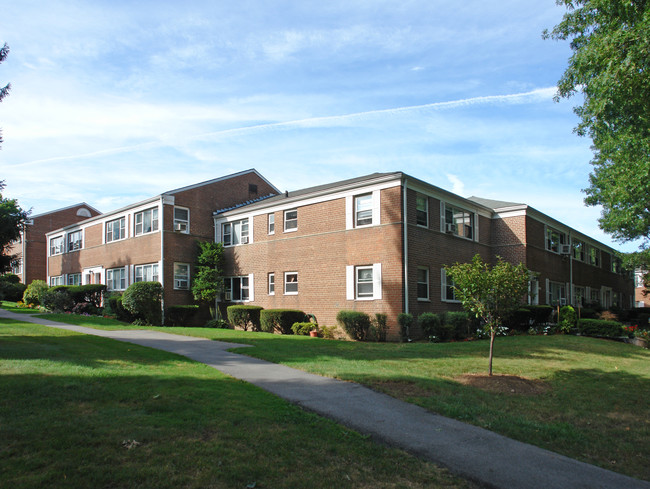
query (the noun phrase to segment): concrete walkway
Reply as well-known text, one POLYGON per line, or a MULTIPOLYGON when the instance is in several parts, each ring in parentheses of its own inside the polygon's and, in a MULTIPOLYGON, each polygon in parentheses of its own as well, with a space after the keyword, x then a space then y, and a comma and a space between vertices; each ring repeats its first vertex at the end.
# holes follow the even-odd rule
POLYGON ((146 330, 106 331, 58 323, 0 309, 0 316, 127 342, 179 354, 196 361, 204 363, 228 375, 249 382, 302 407, 336 421, 376 440, 401 449, 447 468, 452 472, 486 487, 509 489, 566 489, 585 488, 650 489, 650 482, 635 479, 565 457, 543 449, 507 438, 484 429, 431 413, 417 406, 400 401, 357 384, 323 377, 227 351, 232 348, 248 346, 146 330))

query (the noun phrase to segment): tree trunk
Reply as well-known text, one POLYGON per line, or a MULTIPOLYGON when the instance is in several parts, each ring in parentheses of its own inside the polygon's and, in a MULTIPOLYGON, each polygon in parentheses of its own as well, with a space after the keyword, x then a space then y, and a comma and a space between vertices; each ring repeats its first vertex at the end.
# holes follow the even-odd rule
POLYGON ((495 337, 496 330, 493 327, 490 331, 490 340, 489 361, 489 376, 492 376, 493 350, 493 348, 495 337))

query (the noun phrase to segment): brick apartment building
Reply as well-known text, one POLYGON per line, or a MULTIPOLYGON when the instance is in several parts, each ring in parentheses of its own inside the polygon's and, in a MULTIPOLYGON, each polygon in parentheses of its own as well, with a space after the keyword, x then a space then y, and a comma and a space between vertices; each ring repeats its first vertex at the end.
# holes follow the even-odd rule
POLYGON ((225 245, 227 266, 226 292, 221 307, 234 303, 248 303, 270 308, 292 308, 315 314, 320 324, 333 325, 338 311, 344 309, 386 314, 394 334, 397 328, 396 317, 400 312, 409 312, 416 316, 422 313, 461 309, 444 270, 445 265, 469 261, 477 253, 493 263, 498 255, 514 263, 522 262, 539 276, 531 282, 529 302, 536 304, 599 304, 605 307, 634 305, 634 285, 630 275, 623 272, 613 249, 526 205, 475 198, 466 199, 400 172, 375 174, 279 195, 233 209, 221 209, 214 214, 215 239, 225 245))
POLYGON ((109 291, 123 291, 132 283, 140 281, 160 281, 164 287, 163 302, 165 306, 193 303, 190 288, 198 242, 214 238, 213 215, 215 209, 232 206, 277 194, 278 190, 255 170, 248 170, 164 193, 149 199, 47 233, 48 250, 42 254, 47 257, 47 280, 50 285, 71 285, 95 283, 106 284, 109 291))
POLYGON ((644 295, 645 288, 644 281, 644 276, 647 272, 641 269, 637 269, 635 272, 635 303, 636 307, 650 307, 650 296, 644 295))
POLYGON ((17 263, 12 268, 12 272, 18 276, 21 282, 28 284, 35 280, 47 280, 47 233, 55 229, 84 220, 102 214, 97 210, 83 202, 68 207, 32 216, 25 223, 19 240, 12 244, 8 254, 17 256, 17 263))

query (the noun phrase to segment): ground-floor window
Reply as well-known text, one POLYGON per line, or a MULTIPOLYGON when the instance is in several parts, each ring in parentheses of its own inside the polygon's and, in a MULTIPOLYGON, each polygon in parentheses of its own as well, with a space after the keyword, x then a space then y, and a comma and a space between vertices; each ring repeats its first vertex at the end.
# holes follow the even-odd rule
POLYGON ((269 273, 268 276, 268 294, 271 295, 275 295, 275 277, 274 273, 269 273))
POLYGON ((429 300, 429 269, 425 267, 419 267, 417 271, 417 299, 420 300, 425 301, 429 300))
POLYGON ((179 290, 188 290, 190 282, 190 265, 183 263, 174 263, 174 289, 179 290))
POLYGON ((228 277, 224 279, 225 301, 248 301, 252 300, 251 293, 251 276, 242 276, 240 277, 228 277))
POLYGON ((455 291, 455 286, 454 282, 452 278, 446 275, 446 271, 443 267, 441 270, 441 298, 443 302, 459 302, 456 296, 455 291))
POLYGON ((81 285, 81 273, 76 273, 72 274, 68 274, 67 277, 67 285, 70 286, 77 286, 81 285))
POLYGON ((153 281, 159 281, 158 264, 148 264, 146 265, 138 265, 135 267, 134 282, 153 281))
POLYGON ((50 286, 56 286, 65 285, 64 278, 63 274, 59 276, 56 276, 50 277, 50 286))
POLYGON ((566 285, 563 283, 548 281, 547 294, 547 304, 554 306, 560 305, 561 306, 566 305, 566 285))
POLYGON ((106 280, 107 290, 111 291, 116 290, 122 290, 126 289, 126 269, 124 268, 106 269, 106 280))

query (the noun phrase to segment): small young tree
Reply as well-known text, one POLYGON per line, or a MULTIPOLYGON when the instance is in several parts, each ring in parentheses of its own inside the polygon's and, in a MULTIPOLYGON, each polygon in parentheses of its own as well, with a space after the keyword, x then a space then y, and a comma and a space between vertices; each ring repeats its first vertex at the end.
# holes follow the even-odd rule
POLYGON ((488 373, 492 376, 493 347, 497 330, 503 323, 504 319, 520 306, 527 292, 530 278, 530 272, 523 264, 513 265, 498 258, 497 264, 491 267, 477 253, 471 263, 457 263, 450 267, 445 267, 447 277, 453 281, 456 297, 467 311, 483 321, 485 330, 490 336, 489 365, 488 373))
POLYGON ((194 278, 191 289, 194 299, 198 302, 208 304, 212 318, 215 318, 215 302, 218 296, 222 292, 224 287, 223 280, 223 246, 221 243, 209 242, 198 242, 198 253, 194 278))

